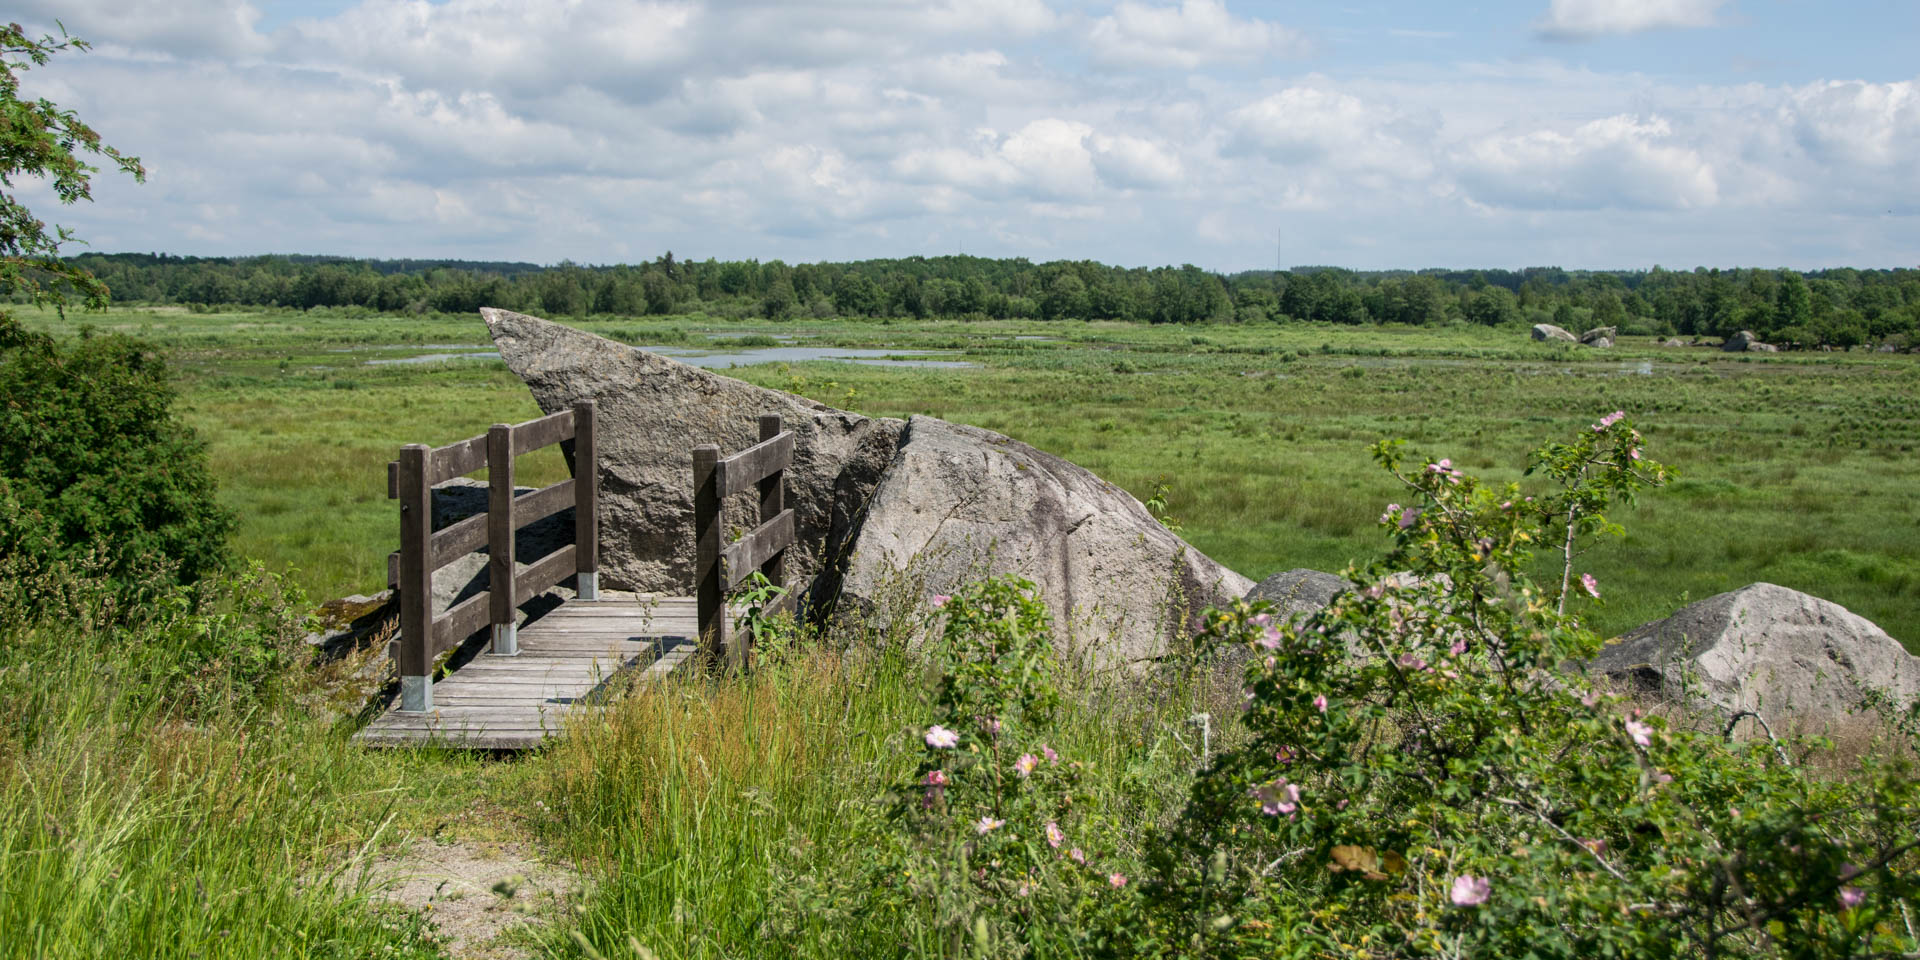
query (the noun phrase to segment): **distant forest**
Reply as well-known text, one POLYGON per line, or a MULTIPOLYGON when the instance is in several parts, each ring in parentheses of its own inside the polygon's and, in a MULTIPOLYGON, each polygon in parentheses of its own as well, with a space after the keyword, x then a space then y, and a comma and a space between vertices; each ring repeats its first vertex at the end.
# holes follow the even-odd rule
POLYGON ((86 254, 71 259, 107 282, 117 302, 296 309, 357 308, 387 313, 470 312, 486 305, 551 316, 703 314, 731 318, 857 317, 1083 319, 1168 323, 1291 322, 1524 325, 1548 321, 1571 330, 1617 325, 1624 334, 1722 337, 1746 328, 1766 341, 1801 346, 1912 345, 1920 340, 1920 270, 1831 269, 1804 273, 1785 269, 1583 271, 1546 267, 1511 270, 1357 271, 1327 267, 1220 274, 1196 267, 1122 268, 1097 263, 946 256, 789 265, 781 261, 682 261, 668 253, 648 263, 606 266, 439 260, 373 260, 275 255, 235 258, 205 258, 150 254, 86 254))

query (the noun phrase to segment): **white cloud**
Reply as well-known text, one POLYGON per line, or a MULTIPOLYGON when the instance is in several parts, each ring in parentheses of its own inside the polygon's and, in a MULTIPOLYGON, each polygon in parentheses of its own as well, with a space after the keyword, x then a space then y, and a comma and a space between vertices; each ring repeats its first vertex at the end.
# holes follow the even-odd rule
POLYGON ((1534 26, 1541 35, 1553 39, 1582 40, 1610 34, 1629 34, 1664 28, 1692 28, 1715 25, 1718 11, 1728 0, 1552 0, 1548 13, 1534 26))
POLYGON ((1713 206, 1720 198, 1714 168, 1695 149, 1674 143, 1673 130, 1668 120, 1621 115, 1588 122, 1566 133, 1543 129, 1516 136, 1489 139, 1467 145, 1455 159, 1462 183, 1475 200, 1486 205, 1533 209, 1595 209, 1611 207, 1684 210, 1713 206))
POLYGON ((1413 64, 1370 72, 1317 61, 1323 72, 1302 75, 1273 61, 1302 47, 1298 34, 1205 0, 1156 5, 1126 0, 1100 15, 1059 14, 1039 0, 851 3, 839 0, 589 3, 582 0, 364 0, 344 13, 261 32, 247 3, 209 0, 170 23, 150 6, 74 0, 70 14, 32 5, 40 27, 56 12, 101 47, 26 73, 26 91, 74 108, 110 142, 144 158, 152 177, 144 187, 101 173, 94 204, 60 208, 42 184, 22 183, 21 200, 103 249, 239 254, 264 250, 601 262, 658 253, 809 260, 945 251, 1242 267, 1270 264, 1277 225, 1287 261, 1372 265, 1794 261, 1794 252, 1885 264, 1920 261, 1910 196, 1920 171, 1920 80, 1679 85, 1666 79, 1538 60, 1413 64), (1088 71, 1071 53, 1084 50, 1101 68, 1088 71))
POLYGON ((1335 170, 1368 170, 1405 178, 1422 178, 1433 170, 1427 150, 1418 144, 1416 125, 1393 109, 1369 102, 1333 87, 1325 78, 1315 77, 1231 112, 1226 119, 1233 136, 1228 151, 1258 155, 1280 164, 1320 166, 1335 170))
POLYGON ((1109 15, 1096 20, 1088 37, 1095 60, 1112 68, 1157 67, 1188 70, 1252 61, 1302 52, 1305 46, 1301 34, 1277 24, 1253 18, 1234 17, 1220 0, 1183 0, 1176 6, 1155 6, 1130 0, 1122 0, 1109 15))

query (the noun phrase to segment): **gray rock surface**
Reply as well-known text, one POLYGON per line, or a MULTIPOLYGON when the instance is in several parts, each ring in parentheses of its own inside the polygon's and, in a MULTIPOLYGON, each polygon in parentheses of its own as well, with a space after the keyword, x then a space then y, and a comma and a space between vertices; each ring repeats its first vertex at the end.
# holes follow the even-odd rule
POLYGON ((1336 596, 1352 588, 1353 583, 1333 574, 1304 568, 1297 568, 1273 574, 1261 581, 1246 594, 1247 601, 1264 600, 1272 604, 1285 617, 1317 611, 1329 605, 1336 596))
POLYGON ((1664 620, 1642 626, 1605 647, 1588 667, 1646 691, 1678 698, 1692 682, 1706 699, 1728 710, 1754 710, 1770 720, 1791 716, 1834 716, 1859 708, 1870 690, 1878 690, 1902 705, 1920 697, 1920 660, 1871 622, 1829 601, 1773 584, 1757 583, 1689 605, 1664 620))
MULTIPOLYGON (((527 384, 543 410, 554 413, 583 398, 596 399, 600 429, 602 587, 685 594, 691 590, 694 562, 691 490, 692 446, 716 442, 727 456, 759 442, 757 415, 778 413, 796 436, 795 460, 788 472, 788 503, 795 511, 797 543, 788 553, 789 582, 802 582, 820 570, 822 558, 838 555, 867 496, 877 484, 905 424, 900 420, 867 418, 778 391, 761 388, 548 321, 488 307, 481 311, 503 359, 527 384)), ((758 518, 751 491, 727 504, 727 523, 746 528, 758 518)))
POLYGON ((1531 332, 1532 339, 1536 341, 1549 341, 1578 342, 1578 338, 1571 333, 1564 329, 1552 324, 1541 323, 1533 325, 1531 332))
POLYGON ((1759 341, 1755 334, 1748 330, 1742 330, 1729 337, 1721 346, 1722 350, 1728 352, 1777 352, 1779 347, 1759 341))
POLYGON ((1671 337, 1661 343, 1661 347, 1685 347, 1689 345, 1688 342, 1676 337, 1671 337))
POLYGON ((1617 326, 1606 326, 1589 330, 1580 335, 1579 340, 1582 344, 1599 348, 1611 348, 1617 336, 1617 326))
POLYGON ((1169 635, 1192 624, 1202 608, 1245 595, 1252 581, 1210 560, 1164 527, 1131 495, 1078 466, 996 433, 927 417, 912 417, 857 529, 843 580, 822 588, 835 591, 838 602, 885 608, 896 602, 920 603, 988 573, 1014 572, 1035 582, 1068 648, 1098 666, 1111 666, 1157 656, 1167 651, 1169 635))

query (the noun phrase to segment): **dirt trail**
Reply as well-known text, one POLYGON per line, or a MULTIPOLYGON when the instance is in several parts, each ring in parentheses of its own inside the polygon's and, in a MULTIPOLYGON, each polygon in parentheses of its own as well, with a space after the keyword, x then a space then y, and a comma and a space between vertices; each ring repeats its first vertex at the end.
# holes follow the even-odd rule
POLYGON ((469 841, 438 842, 422 838, 374 865, 374 879, 386 886, 385 898, 425 915, 446 944, 449 955, 460 960, 520 960, 534 956, 522 938, 508 935, 512 928, 555 916, 578 890, 577 877, 564 866, 544 861, 531 845, 513 842, 498 843, 469 841))

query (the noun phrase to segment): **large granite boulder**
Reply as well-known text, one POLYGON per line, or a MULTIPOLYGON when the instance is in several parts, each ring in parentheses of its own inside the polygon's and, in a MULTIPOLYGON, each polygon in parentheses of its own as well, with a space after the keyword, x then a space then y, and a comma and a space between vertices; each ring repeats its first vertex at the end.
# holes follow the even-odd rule
POLYGON ((1272 604, 1282 617, 1313 613, 1329 605, 1335 597, 1355 586, 1349 581, 1334 574, 1303 568, 1296 568, 1271 575, 1254 586, 1246 595, 1248 601, 1264 600, 1272 604))
MULTIPOLYGON (((892 457, 904 421, 870 418, 834 409, 781 391, 765 389, 555 323, 504 310, 485 308, 481 312, 507 366, 525 381, 542 409, 553 413, 587 397, 596 400, 601 474, 601 568, 604 588, 683 594, 691 592, 694 570, 691 449, 715 442, 727 456, 759 442, 757 416, 778 413, 796 440, 794 463, 787 473, 788 503, 795 512, 797 542, 786 558, 790 582, 804 582, 819 571, 823 558, 839 553, 863 503, 892 457)), ((727 519, 732 525, 749 526, 757 520, 757 502, 750 491, 727 503, 727 519)))
POLYGON ((1533 325, 1531 332, 1532 339, 1536 341, 1556 341, 1574 343, 1580 339, 1568 331, 1553 324, 1541 323, 1533 325))
POLYGON ((1589 330, 1580 335, 1579 342, 1585 345, 1600 348, 1608 348, 1612 347, 1617 337, 1617 326, 1606 326, 1589 330))
POLYGON ((1920 660, 1871 622, 1829 601, 1773 584, 1757 583, 1689 605, 1665 619, 1640 627, 1606 646, 1588 667, 1648 693, 1674 698, 1697 693, 1724 710, 1752 710, 1771 720, 1789 716, 1829 717, 1859 709, 1874 691, 1887 696, 1898 707, 1920 697, 1920 660))
POLYGON ((994 432, 917 415, 910 420, 853 540, 843 578, 821 586, 840 602, 882 607, 899 600, 922 601, 986 574, 1012 572, 1035 582, 1068 649, 1097 666, 1112 666, 1156 657, 1168 651, 1168 640, 1193 626, 1201 609, 1245 595, 1252 581, 1210 560, 1159 523, 1135 497, 1081 467, 994 432))
POLYGON ((1778 352, 1776 346, 1761 342, 1751 330, 1740 330, 1723 342, 1721 349, 1726 352, 1778 352))

